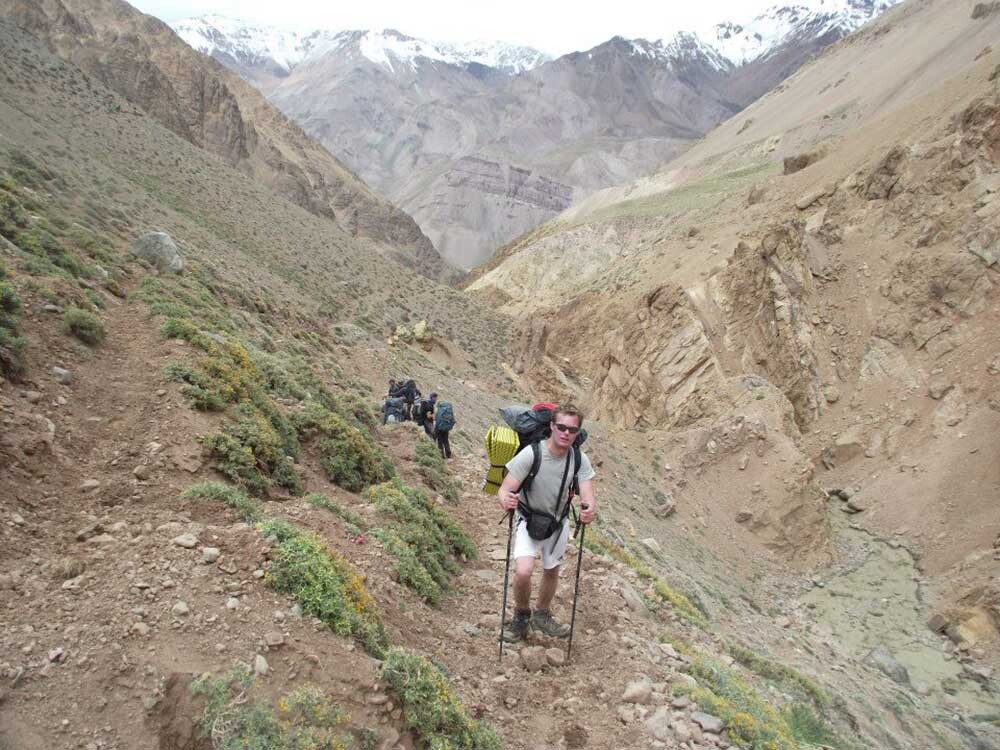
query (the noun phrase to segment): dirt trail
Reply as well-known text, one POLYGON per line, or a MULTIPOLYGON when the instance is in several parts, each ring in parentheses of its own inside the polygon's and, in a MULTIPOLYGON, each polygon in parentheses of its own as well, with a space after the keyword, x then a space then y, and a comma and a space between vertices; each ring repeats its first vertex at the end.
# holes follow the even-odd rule
MULTIPOLYGON (((164 695, 172 674, 227 671, 237 661, 264 655, 270 666, 266 690, 277 696, 307 681, 319 684, 350 712, 356 724, 378 727, 385 748, 414 746, 397 714, 367 700, 376 683, 376 663, 351 641, 335 636, 314 620, 294 616, 292 602, 271 592, 257 576, 266 564, 266 544, 227 509, 188 504, 179 494, 194 481, 217 478, 203 463, 195 437, 216 427, 221 417, 195 412, 161 372, 168 361, 192 356, 186 344, 161 338, 139 303, 121 303, 105 311, 106 341, 92 351, 71 343, 54 320, 38 315, 29 363, 34 379, 2 392, 5 428, 0 482, 14 492, 0 501, 0 567, 6 574, 0 586, 0 740, 19 748, 127 748, 155 746, 161 723, 177 717, 173 694, 164 695), (220 547, 223 556, 214 566, 201 563, 201 546, 220 547), (54 363, 71 371, 72 382, 63 386, 47 373, 54 363), (171 540, 188 532, 200 540, 194 550, 180 547, 171 540), (264 635, 278 632, 284 644, 268 647, 264 635)), ((456 458, 451 468, 464 489, 459 505, 449 508, 480 546, 480 559, 469 562, 439 609, 429 608, 388 574, 388 561, 375 542, 353 545, 339 518, 294 498, 267 502, 266 509, 315 530, 362 571, 379 604, 394 643, 418 650, 444 664, 464 701, 492 722, 510 748, 556 747, 585 738, 589 747, 644 747, 650 738, 639 721, 625 727, 616 712, 627 683, 643 675, 659 686, 661 701, 676 673, 656 641, 664 626, 649 614, 625 607, 621 593, 635 575, 586 553, 572 664, 530 674, 522 667, 517 648, 509 648, 499 669, 496 644, 507 529, 494 502, 480 494, 481 459, 469 455, 456 458)), ((410 459, 419 434, 412 425, 385 428, 381 437, 409 483, 419 483, 410 459)), ((325 493, 346 506, 363 504, 360 498, 332 486, 305 467, 306 489, 325 493)), ((567 564, 555 610, 560 617, 569 618, 575 562, 567 564)))

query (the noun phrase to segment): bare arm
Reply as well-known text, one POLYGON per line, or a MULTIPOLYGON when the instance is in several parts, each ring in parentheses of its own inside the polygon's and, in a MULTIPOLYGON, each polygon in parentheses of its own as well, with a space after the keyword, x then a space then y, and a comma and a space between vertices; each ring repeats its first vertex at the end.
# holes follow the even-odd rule
POLYGON ((498 498, 502 508, 509 511, 513 510, 517 507, 519 499, 518 491, 523 480, 520 480, 509 473, 504 479, 498 492, 498 498))
POLYGON ((581 520, 584 524, 588 524, 592 522, 596 514, 596 502, 594 496, 594 489, 592 480, 580 481, 581 520))

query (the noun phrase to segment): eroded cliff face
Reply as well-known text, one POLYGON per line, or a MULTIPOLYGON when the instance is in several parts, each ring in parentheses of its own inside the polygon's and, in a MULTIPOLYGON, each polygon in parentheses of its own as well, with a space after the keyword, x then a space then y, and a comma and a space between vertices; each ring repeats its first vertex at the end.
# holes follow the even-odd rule
POLYGON ((60 55, 120 94, 181 137, 262 182, 287 199, 313 213, 330 218, 351 235, 367 239, 386 254, 432 278, 452 282, 460 275, 456 269, 443 262, 431 243, 407 214, 373 193, 358 177, 265 100, 262 95, 232 72, 184 44, 168 26, 118 0, 39 0, 2 0, 0 13, 48 44, 60 55))
POLYGON ((805 262, 801 228, 782 227, 769 232, 755 249, 744 243, 738 247, 725 271, 686 291, 669 284, 658 287, 644 297, 642 306, 604 337, 605 350, 600 359, 592 405, 596 415, 625 426, 654 425, 684 427, 714 411, 706 400, 722 379, 742 374, 758 374, 779 387, 794 407, 797 423, 808 426, 819 409, 818 370, 806 306, 813 282, 805 262))
MULTIPOLYGON (((688 209, 675 222, 619 214, 577 225, 551 226, 511 246, 505 259, 473 283, 474 294, 491 290, 524 316, 514 368, 551 399, 580 401, 600 421, 668 436, 662 453, 687 484, 679 490, 689 501, 726 509, 765 546, 797 560, 828 554, 822 487, 868 485, 856 506, 868 509, 867 519, 892 532, 903 528, 925 545, 924 565, 941 573, 963 565, 969 550, 994 542, 983 526, 983 491, 1000 483, 997 466, 980 455, 979 439, 1000 429, 1000 101, 995 93, 977 99, 972 93, 955 114, 900 141, 859 146, 853 164, 839 164, 829 156, 797 176, 774 176, 714 207, 688 209), (953 524, 961 545, 945 545, 935 524, 953 524), (724 262, 715 259, 727 240, 735 247, 724 262), (743 220, 748 215, 768 222, 760 228, 743 220)), ((982 581, 963 567, 962 580, 982 581)))

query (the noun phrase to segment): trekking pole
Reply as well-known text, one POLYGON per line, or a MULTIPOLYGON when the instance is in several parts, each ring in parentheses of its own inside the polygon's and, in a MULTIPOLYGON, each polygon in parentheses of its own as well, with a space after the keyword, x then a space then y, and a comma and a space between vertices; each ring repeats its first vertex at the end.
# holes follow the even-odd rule
MULTIPOLYGON (((570 660, 577 607, 579 592, 580 581, 586 524, 582 524, 580 531, 578 555, 575 586, 570 627, 571 627, 569 636, 566 659, 567 663, 570 660)), ((581 510, 587 510, 589 506, 585 504, 581 504, 581 510)))
POLYGON ((504 644, 503 632, 506 615, 506 609, 508 594, 509 573, 510 569, 514 511, 510 510, 507 514, 508 526, 509 526, 508 537, 507 551, 503 589, 501 621, 500 626, 498 664, 502 663, 504 644))

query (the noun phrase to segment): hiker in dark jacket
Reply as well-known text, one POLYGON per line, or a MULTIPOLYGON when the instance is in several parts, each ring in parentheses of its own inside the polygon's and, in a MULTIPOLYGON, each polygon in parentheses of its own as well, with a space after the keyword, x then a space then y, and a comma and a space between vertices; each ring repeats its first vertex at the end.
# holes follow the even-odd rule
POLYGON ((431 392, 427 399, 420 402, 416 421, 423 426, 425 432, 430 439, 435 439, 434 424, 434 413, 437 400, 437 392, 431 392))
MULTIPOLYGON (((550 612, 569 535, 569 516, 563 514, 570 500, 570 479, 575 470, 572 446, 582 426, 583 414, 572 406, 563 406, 556 409, 551 422, 551 435, 540 444, 541 462, 529 488, 522 489, 522 484, 531 471, 534 459, 533 450, 521 450, 506 465, 508 472, 498 492, 498 500, 506 511, 517 511, 513 555, 515 563, 515 578, 514 587, 515 611, 513 619, 503 626, 503 639, 509 643, 525 639, 530 628, 551 637, 566 638, 570 633, 570 625, 556 621, 550 612), (538 540, 531 537, 523 512, 540 511, 562 521, 547 538, 538 540), (530 609, 531 577, 536 557, 541 552, 543 575, 534 612, 530 609), (518 504, 523 501, 528 509, 521 512, 518 504)), ((578 475, 581 506, 580 522, 590 524, 595 518, 595 501, 592 481, 595 473, 587 456, 581 451, 578 475)))
POLYGON ((434 434, 443 458, 450 459, 452 458, 449 435, 451 430, 456 424, 453 408, 449 402, 439 400, 436 404, 434 420, 434 434))

